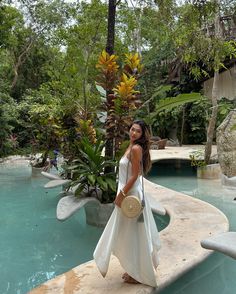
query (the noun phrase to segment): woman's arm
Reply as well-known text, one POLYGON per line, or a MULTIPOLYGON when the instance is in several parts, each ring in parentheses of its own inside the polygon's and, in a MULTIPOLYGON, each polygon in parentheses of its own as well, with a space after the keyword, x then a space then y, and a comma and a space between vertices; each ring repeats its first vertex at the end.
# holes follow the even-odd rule
POLYGON ((118 193, 115 200, 115 204, 119 206, 120 208, 121 204, 121 203, 125 196, 129 191, 132 187, 137 179, 140 173, 140 163, 142 159, 142 150, 141 146, 137 145, 134 145, 131 150, 130 156, 130 160, 132 164, 132 173, 128 180, 126 184, 123 188, 122 191, 118 191, 118 193))

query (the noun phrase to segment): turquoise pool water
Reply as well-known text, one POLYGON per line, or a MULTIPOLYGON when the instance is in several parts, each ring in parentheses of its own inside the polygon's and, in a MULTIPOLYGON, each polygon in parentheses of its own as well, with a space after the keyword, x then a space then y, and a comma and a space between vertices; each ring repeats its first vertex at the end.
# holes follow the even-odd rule
MULTIPOLYGON (((236 197, 236 191, 227 189, 221 186, 220 180, 204 180, 196 178, 196 171, 190 165, 189 161, 169 160, 163 160, 154 164, 148 179, 156 183, 174 190, 182 192, 186 194, 208 202, 220 209, 228 217, 230 224, 230 230, 236 231, 236 201, 232 200, 236 197)), ((161 292, 161 294, 232 294, 236 293, 236 260, 219 253, 214 253, 202 263, 184 275, 175 282, 161 292)))
MULTIPOLYGON (((92 259, 92 254, 103 229, 87 225, 85 221, 85 215, 83 209, 64 222, 59 222, 56 218, 56 208, 59 198, 57 195, 60 189, 44 189, 43 186, 48 180, 41 176, 35 177, 31 177, 31 169, 25 161, 15 161, 14 164, 0 164, 0 294, 25 294, 31 289, 51 278, 68 270, 82 263, 92 259)), ((160 230, 168 224, 169 218, 161 218, 155 215, 156 221, 160 230)))

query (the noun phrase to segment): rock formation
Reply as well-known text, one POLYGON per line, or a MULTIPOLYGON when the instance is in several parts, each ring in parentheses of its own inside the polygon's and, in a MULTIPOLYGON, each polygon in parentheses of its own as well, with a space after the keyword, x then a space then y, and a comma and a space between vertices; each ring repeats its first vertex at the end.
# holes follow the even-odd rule
POLYGON ((217 139, 216 137, 217 144, 217 148, 218 158, 221 168, 222 172, 226 177, 231 178, 236 176, 236 109, 230 111, 228 115, 225 119, 217 129, 217 139))

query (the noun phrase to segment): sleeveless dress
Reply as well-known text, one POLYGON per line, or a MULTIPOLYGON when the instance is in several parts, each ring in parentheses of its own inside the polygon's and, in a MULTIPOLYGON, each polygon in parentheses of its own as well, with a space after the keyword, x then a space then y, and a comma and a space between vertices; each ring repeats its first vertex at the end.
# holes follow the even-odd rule
MULTIPOLYGON (((147 197, 145 197, 145 206, 143 212, 143 222, 139 222, 136 218, 128 218, 124 216, 120 208, 116 206, 100 238, 93 254, 95 262, 101 274, 105 277, 108 269, 111 254, 115 255, 118 259, 125 272, 141 283, 154 287, 157 286, 155 270, 158 264, 158 251, 160 248, 160 241, 158 232, 147 197)), ((118 192, 125 186, 127 178, 127 167, 128 169, 128 177, 131 177, 131 163, 127 157, 123 156, 119 163, 119 175, 118 192)), ((139 176, 129 192, 130 195, 134 194, 142 199, 142 185, 141 176, 139 176)))

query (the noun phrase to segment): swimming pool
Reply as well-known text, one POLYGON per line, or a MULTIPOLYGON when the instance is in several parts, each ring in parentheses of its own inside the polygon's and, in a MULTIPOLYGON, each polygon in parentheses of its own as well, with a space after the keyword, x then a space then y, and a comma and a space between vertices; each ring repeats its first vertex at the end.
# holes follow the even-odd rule
MULTIPOLYGON (((189 161, 173 160, 162 160, 154 164, 151 172, 148 178, 149 180, 158 184, 200 199, 208 202, 220 209, 228 217, 230 224, 230 230, 236 231, 236 201, 232 200, 236 197, 236 191, 226 189, 221 186, 220 180, 209 180, 197 179, 195 169, 191 167, 189 161)), ((236 260, 219 253, 214 253, 202 263, 184 275, 161 292, 161 294, 217 294, 231 294, 236 293, 236 260)))
MULTIPOLYGON (((0 294, 25 294, 31 289, 51 278, 63 273, 80 264, 92 259, 92 254, 103 229, 87 225, 85 221, 85 214, 83 208, 65 222, 59 222, 56 218, 56 208, 59 198, 58 194, 60 189, 45 190, 43 186, 48 180, 42 176, 34 177, 31 176, 31 168, 26 161, 19 160, 9 164, 0 164, 0 262, 0 294)), ((160 231, 169 223, 169 217, 161 217, 154 215, 160 231)))

